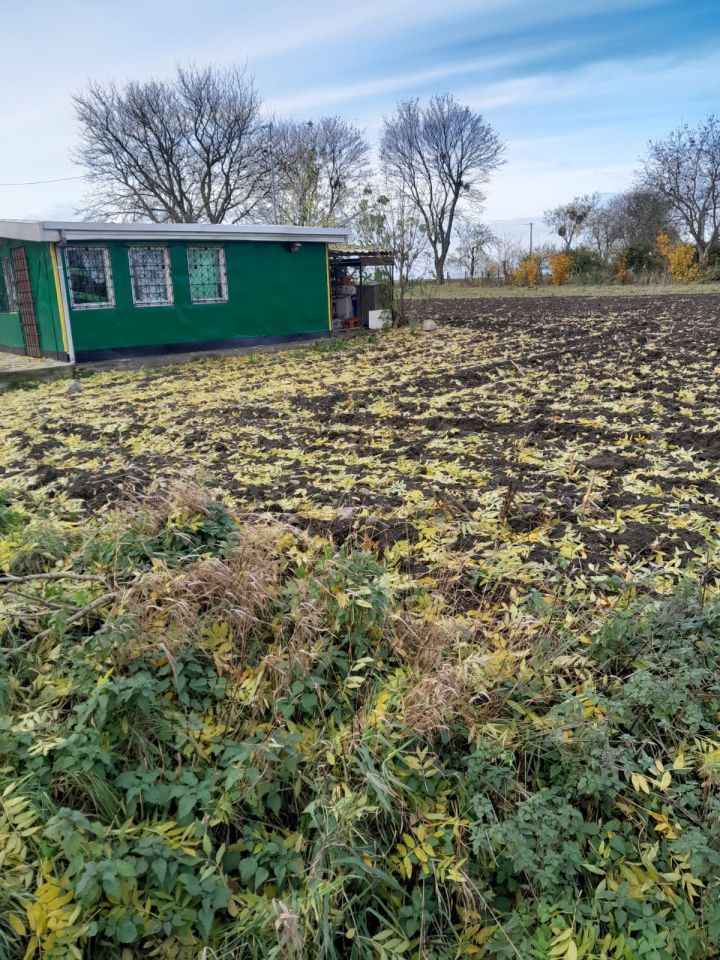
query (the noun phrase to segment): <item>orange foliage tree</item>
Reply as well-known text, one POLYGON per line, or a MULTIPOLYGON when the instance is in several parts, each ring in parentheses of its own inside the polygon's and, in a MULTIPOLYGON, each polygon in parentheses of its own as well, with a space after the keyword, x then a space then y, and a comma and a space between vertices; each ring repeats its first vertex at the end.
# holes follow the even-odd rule
POLYGON ((554 286, 560 286, 567 282, 567 279, 571 265, 571 257, 565 253, 553 253, 549 255, 548 260, 551 272, 551 281, 554 286))
POLYGON ((512 276, 513 284, 517 286, 526 286, 532 289, 537 287, 540 277, 540 258, 534 255, 529 255, 522 260, 520 265, 514 272, 512 276))
POLYGON ((630 274, 627 263, 627 255, 623 252, 619 257, 617 263, 617 276, 620 283, 625 284, 629 282, 630 274))
POLYGON ((660 232, 657 238, 657 247, 662 256, 667 260, 669 271, 674 280, 681 282, 691 282, 698 279, 700 272, 699 266, 695 261, 695 250, 694 245, 680 242, 673 244, 667 234, 660 232))

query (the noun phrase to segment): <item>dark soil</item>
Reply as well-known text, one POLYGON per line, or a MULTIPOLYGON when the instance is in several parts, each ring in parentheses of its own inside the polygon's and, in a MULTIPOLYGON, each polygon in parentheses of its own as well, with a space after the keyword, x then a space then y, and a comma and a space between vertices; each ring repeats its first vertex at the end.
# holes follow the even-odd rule
POLYGON ((644 565, 677 552, 687 559, 707 538, 720 535, 720 432, 720 296, 419 300, 414 306, 416 318, 433 317, 441 328, 432 335, 402 333, 352 342, 346 350, 300 354, 185 365, 143 373, 86 378, 81 396, 70 402, 47 387, 14 418, 4 436, 13 451, 0 466, 0 476, 28 475, 34 485, 75 498, 86 512, 101 510, 143 491, 159 476, 195 474, 245 509, 269 511, 312 532, 329 532, 338 544, 350 539, 382 552, 403 540, 410 546, 402 566, 415 572, 432 569, 439 550, 474 569, 507 548, 530 564, 555 563, 563 550, 570 571, 619 570, 629 563, 644 565))

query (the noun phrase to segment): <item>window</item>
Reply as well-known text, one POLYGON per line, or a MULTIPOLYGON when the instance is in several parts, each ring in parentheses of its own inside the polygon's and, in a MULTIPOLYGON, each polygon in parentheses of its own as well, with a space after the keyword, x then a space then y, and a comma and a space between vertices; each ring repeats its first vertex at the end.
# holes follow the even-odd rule
POLYGON ((108 250, 102 247, 68 247, 65 252, 70 291, 71 306, 76 309, 114 307, 114 297, 108 250))
POLYGON ((219 247, 189 247, 187 251, 191 300, 195 303, 220 302, 228 301, 227 284, 224 250, 219 247))
POLYGON ((9 257, 0 258, 0 312, 9 313, 14 313, 18 311, 17 291, 14 274, 12 267, 11 261, 9 257))
POLYGON ((169 305, 173 303, 173 296, 167 247, 153 246, 151 247, 129 247, 129 261, 133 298, 135 305, 169 305))

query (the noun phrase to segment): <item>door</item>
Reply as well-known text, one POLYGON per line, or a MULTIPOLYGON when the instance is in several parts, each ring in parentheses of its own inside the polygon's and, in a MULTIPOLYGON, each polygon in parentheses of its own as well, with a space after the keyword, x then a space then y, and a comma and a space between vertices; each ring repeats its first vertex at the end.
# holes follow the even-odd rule
POLYGON ((32 357, 41 357, 40 344, 29 272, 25 248, 20 247, 11 251, 13 270, 17 295, 18 308, 21 322, 26 354, 32 357))

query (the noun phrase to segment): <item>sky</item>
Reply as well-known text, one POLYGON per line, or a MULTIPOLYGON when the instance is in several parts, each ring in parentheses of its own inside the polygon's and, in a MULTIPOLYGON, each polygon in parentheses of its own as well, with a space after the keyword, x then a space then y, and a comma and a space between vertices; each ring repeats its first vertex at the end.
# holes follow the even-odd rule
MULTIPOLYGON (((541 240, 543 211, 581 193, 612 194, 629 186, 649 139, 661 137, 682 123, 694 124, 720 108, 720 0, 403 0, 364 0, 354 3, 289 0, 74 0, 60 4, 53 0, 0 0, 4 94, 0 99, 0 185, 81 175, 70 156, 77 134, 71 98, 91 80, 120 80, 170 76, 177 62, 240 64, 253 74, 268 112, 310 119, 339 114, 363 127, 373 145, 377 143, 384 119, 401 99, 449 92, 484 115, 507 145, 507 163, 489 182, 483 219, 497 231, 526 235, 531 220, 541 240)), ((86 187, 78 179, 25 186, 0 186, 0 218, 72 219, 86 187)))

